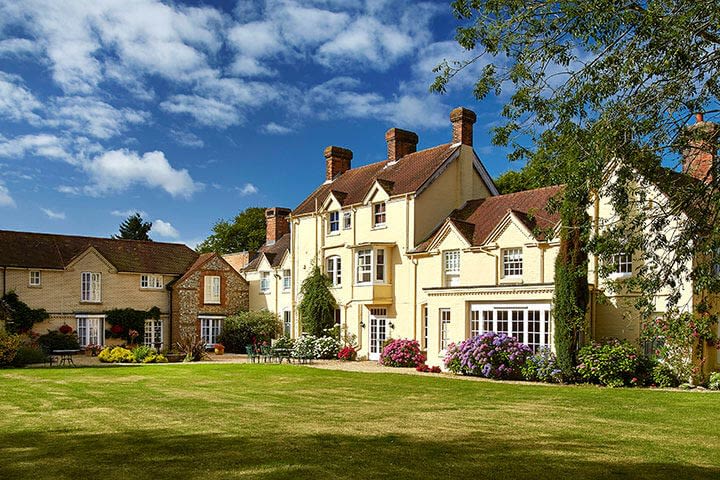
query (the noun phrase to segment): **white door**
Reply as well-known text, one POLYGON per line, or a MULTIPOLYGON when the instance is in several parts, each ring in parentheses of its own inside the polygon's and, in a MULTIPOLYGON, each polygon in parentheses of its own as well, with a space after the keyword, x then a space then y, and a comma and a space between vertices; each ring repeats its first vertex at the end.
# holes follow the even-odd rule
POLYGON ((386 309, 371 309, 369 335, 369 360, 379 361, 383 343, 387 338, 387 326, 386 309))

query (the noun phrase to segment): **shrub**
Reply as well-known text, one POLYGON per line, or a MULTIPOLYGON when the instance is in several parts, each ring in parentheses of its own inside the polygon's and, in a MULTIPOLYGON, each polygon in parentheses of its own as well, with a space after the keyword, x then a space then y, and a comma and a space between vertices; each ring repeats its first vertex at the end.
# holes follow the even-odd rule
POLYGON ((346 361, 355 361, 357 357, 357 353, 356 349, 352 346, 349 345, 342 348, 338 353, 338 359, 346 361))
POLYGON ((150 363, 167 363, 168 361, 166 357, 164 355, 152 352, 150 354, 145 357, 141 362, 145 364, 150 363))
POLYGON ((144 345, 140 345, 135 348, 132 351, 134 358, 135 362, 140 363, 144 361, 146 357, 154 353, 154 351, 151 347, 144 345))
POLYGON ((312 335, 304 335, 299 338, 295 341, 293 349, 291 354, 293 358, 304 359, 313 359, 317 358, 316 341, 318 340, 312 335))
POLYGON ((430 373, 442 373, 442 371, 440 367, 438 366, 432 366, 430 369, 430 373))
POLYGON ((33 364, 44 363, 48 361, 48 356, 40 348, 29 346, 20 346, 12 363, 15 366, 23 366, 33 364))
POLYGON ((540 349, 534 354, 528 357, 525 363, 521 368, 522 375, 526 380, 550 383, 557 383, 561 381, 562 377, 562 372, 558 366, 555 354, 554 355, 549 348, 545 347, 540 349))
POLYGON ((21 338, 17 335, 7 333, 3 330, 0 330, 0 366, 4 366, 12 364, 16 356, 21 345, 21 338))
POLYGON ((340 349, 340 343, 337 338, 329 337, 321 337, 316 340, 315 345, 315 349, 317 358, 324 359, 332 359, 337 358, 338 353, 340 349))
POLYGON ((481 335, 470 338, 458 344, 450 344, 444 361, 446 368, 452 372, 466 375, 479 376, 487 378, 502 379, 521 378, 521 367, 531 353, 530 347, 519 342, 514 338, 502 333, 488 332, 481 335))
POLYGON ((302 327, 303 331, 316 336, 321 336, 324 330, 333 326, 334 322, 334 313, 337 306, 337 302, 330 290, 331 284, 330 278, 322 272, 318 266, 314 265, 310 274, 302 283, 300 291, 302 299, 298 307, 302 327))
POLYGON ((394 367, 415 367, 425 361, 425 356, 421 352, 419 343, 415 340, 403 339, 398 339, 391 342, 384 347, 380 356, 380 363, 385 366, 394 367))
POLYGON ((119 346, 117 347, 107 347, 100 352, 98 358, 101 362, 108 363, 135 363, 135 358, 132 351, 119 346))
POLYGON ((712 372, 709 377, 708 388, 712 390, 720 390, 720 372, 712 372))
POLYGON ((246 312, 241 312, 235 315, 227 317, 224 321, 222 330, 218 338, 218 342, 224 344, 226 352, 233 353, 241 353, 245 351, 246 345, 268 342, 278 337, 282 332, 282 324, 277 315, 266 310, 246 312))
POLYGON ((56 330, 52 331, 48 330, 47 334, 38 337, 38 343, 45 352, 49 354, 54 350, 76 350, 80 348, 78 338, 75 333, 64 334, 56 330))
POLYGON ((7 328, 10 333, 22 333, 30 330, 34 324, 46 320, 49 316, 45 309, 33 309, 19 299, 18 295, 14 292, 9 292, 1 298, 7 306, 10 312, 10 317, 7 322, 7 328))
POLYGON ((582 348, 578 354, 578 362, 577 371, 581 379, 587 382, 613 387, 639 385, 638 375, 641 365, 640 355, 635 347, 626 341, 621 341, 617 339, 608 339, 601 343, 595 342, 582 348))
POLYGON ((280 338, 273 344, 273 348, 292 350, 294 345, 294 340, 288 336, 284 336, 280 338))
POLYGON ((181 336, 180 341, 175 344, 180 353, 185 355, 185 362, 199 361, 208 357, 205 348, 205 342, 200 336, 195 333, 186 333, 181 336))
POLYGON ((676 387, 680 384, 679 380, 671 368, 667 365, 663 363, 659 363, 655 365, 652 371, 652 381, 656 386, 664 388, 676 387))
POLYGON ((426 372, 424 373, 430 372, 430 367, 427 365, 423 363, 416 366, 416 371, 421 372, 426 372))

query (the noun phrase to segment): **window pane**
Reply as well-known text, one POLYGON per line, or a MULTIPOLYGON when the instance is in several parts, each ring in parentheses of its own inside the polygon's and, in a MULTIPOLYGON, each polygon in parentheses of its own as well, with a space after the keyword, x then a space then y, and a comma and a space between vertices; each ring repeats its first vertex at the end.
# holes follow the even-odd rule
POLYGON ((376 252, 376 281, 384 281, 385 277, 385 253, 384 249, 378 249, 376 252))
POLYGON ((521 247, 516 249, 508 249, 503 251, 503 276, 509 277, 516 276, 522 276, 523 271, 522 256, 522 251, 521 247))

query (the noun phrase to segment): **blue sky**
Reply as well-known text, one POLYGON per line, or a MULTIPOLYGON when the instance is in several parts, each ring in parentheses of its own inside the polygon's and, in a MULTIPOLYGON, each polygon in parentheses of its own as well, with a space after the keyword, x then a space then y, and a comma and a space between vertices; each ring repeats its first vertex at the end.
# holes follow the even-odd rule
POLYGON ((472 83, 482 65, 474 65, 453 81, 446 96, 428 93, 433 67, 442 60, 468 58, 453 40, 456 24, 447 2, 307 0, 282 0, 190 3, 147 0, 102 1, 0 0, 0 229, 108 236, 129 212, 137 210, 154 223, 151 235, 155 240, 186 242, 192 246, 207 236, 217 218, 230 218, 248 206, 284 206, 293 208, 324 179, 323 147, 334 144, 354 150, 353 166, 385 159, 384 131, 393 126, 417 131, 422 149, 450 139, 449 111, 463 104, 478 114, 475 137, 476 150, 493 177, 511 168, 503 150, 490 146, 488 129, 499 120, 500 99, 478 102, 471 97, 472 83))

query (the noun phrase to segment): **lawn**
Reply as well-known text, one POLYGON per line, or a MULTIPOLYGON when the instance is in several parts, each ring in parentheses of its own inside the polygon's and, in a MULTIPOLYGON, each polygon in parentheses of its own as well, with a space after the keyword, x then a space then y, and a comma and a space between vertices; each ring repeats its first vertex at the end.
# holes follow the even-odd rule
POLYGON ((237 364, 204 364, 104 368, 0 370, 0 479, 127 478, 456 478, 720 478, 720 394, 626 389, 610 389, 464 381, 440 377, 340 372, 293 366, 237 364))

